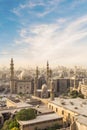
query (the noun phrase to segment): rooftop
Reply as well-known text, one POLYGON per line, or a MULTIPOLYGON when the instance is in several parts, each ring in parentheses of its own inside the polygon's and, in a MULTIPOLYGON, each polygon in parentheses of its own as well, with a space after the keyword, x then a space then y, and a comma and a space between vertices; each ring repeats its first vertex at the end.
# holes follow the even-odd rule
POLYGON ((26 121, 19 121, 18 120, 19 124, 24 125, 28 125, 41 122, 49 121, 57 119, 61 119, 63 118, 54 113, 51 114, 41 115, 36 117, 35 119, 26 121))
POLYGON ((76 98, 74 99, 69 99, 57 98, 53 101, 50 101, 53 103, 59 106, 74 112, 76 119, 76 121, 80 123, 81 124, 83 124, 87 126, 87 99, 76 98))
POLYGON ((31 107, 32 107, 32 105, 23 101, 21 101, 17 98, 11 97, 6 99, 9 101, 10 101, 15 104, 16 107, 18 108, 31 107))
POLYGON ((77 122, 78 122, 87 126, 87 117, 83 116, 79 115, 81 116, 78 116, 77 122))
POLYGON ((62 107, 69 110, 74 112, 78 114, 87 116, 87 99, 83 99, 79 98, 71 99, 57 98, 56 97, 54 101, 49 101, 54 104, 62 107))
POLYGON ((31 107, 33 106, 29 104, 24 102, 18 102, 20 103, 16 103, 16 105, 18 108, 31 107))
POLYGON ((8 99, 15 103, 19 103, 21 101, 19 99, 11 96, 12 97, 8 97, 8 99))
POLYGON ((37 105, 35 108, 35 109, 43 114, 46 113, 53 113, 53 111, 49 109, 48 108, 46 105, 37 105))

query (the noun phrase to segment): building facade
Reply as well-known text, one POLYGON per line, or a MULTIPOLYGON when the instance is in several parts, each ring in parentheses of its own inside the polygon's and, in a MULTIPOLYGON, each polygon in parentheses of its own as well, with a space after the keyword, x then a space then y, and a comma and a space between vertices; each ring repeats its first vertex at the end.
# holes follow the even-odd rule
POLYGON ((44 130, 49 127, 51 127, 56 124, 60 126, 64 125, 63 124, 63 122, 62 117, 59 116, 54 113, 50 114, 48 114, 37 116, 36 119, 31 120, 27 121, 18 121, 18 122, 20 125, 20 130, 40 130, 38 129, 44 130))
POLYGON ((17 79, 15 78, 14 73, 14 66, 13 59, 11 59, 10 70, 10 93, 13 94, 13 93, 16 94, 31 94, 32 92, 32 79, 28 79, 24 73, 21 74, 21 78, 17 79))
POLYGON ((87 110, 86 112, 87 104, 87 100, 78 98, 74 99, 67 99, 59 98, 53 101, 48 102, 48 108, 52 110, 58 114, 58 115, 63 117, 63 125, 68 127, 69 126, 72 128, 69 130, 87 130, 87 110))

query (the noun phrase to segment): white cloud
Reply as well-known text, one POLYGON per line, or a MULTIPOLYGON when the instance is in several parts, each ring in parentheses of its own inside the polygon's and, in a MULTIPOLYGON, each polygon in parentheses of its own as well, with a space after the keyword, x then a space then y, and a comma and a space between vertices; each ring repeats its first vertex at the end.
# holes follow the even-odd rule
POLYGON ((26 3, 26 0, 24 4, 21 4, 17 7, 12 10, 12 12, 18 16, 21 16, 24 12, 26 9, 26 13, 33 14, 35 16, 39 17, 43 17, 48 14, 56 10, 57 11, 59 11, 58 8, 60 4, 64 1, 66 0, 52 0, 54 1, 46 0, 48 1, 41 0, 43 1, 37 0, 31 0, 27 1, 26 3), (39 10, 37 11, 33 9, 36 7, 39 6, 43 8, 43 11, 39 10))
POLYGON ((19 30, 18 29, 19 34, 19 38, 14 41, 15 45, 14 43, 13 49, 11 48, 12 49, 3 50, 0 54, 1 55, 7 55, 15 58, 17 63, 22 65, 31 64, 39 65, 43 64, 45 65, 47 60, 49 60, 52 65, 56 65, 60 64, 66 65, 85 64, 87 65, 86 59, 87 51, 87 38, 86 40, 87 34, 87 16, 82 16, 84 17, 81 17, 72 21, 68 20, 70 19, 65 19, 59 18, 61 19, 56 20, 56 22, 51 24, 40 24, 32 25, 25 27, 24 27, 19 30))
MULTIPOLYGON (((32 0, 34 1, 31 0, 29 1, 26 2, 26 0, 24 4, 20 4, 18 7, 14 8, 13 8, 12 12, 18 16, 21 16, 22 12, 23 11, 27 9, 29 10, 26 12, 30 12, 28 11, 30 10, 37 6, 45 6, 44 2, 38 1, 39 0, 36 1, 32 0)), ((32 10, 32 12, 33 12, 33 11, 32 10)))
POLYGON ((10 11, 13 12, 15 15, 20 16, 21 16, 20 9, 21 8, 12 8, 14 9, 10 11))
POLYGON ((6 50, 4 50, 0 52, 0 55, 8 55, 10 53, 6 50))
MULTIPOLYGON (((48 59, 49 60, 53 63, 55 62, 58 64, 75 64, 84 62, 85 64, 85 57, 87 54, 87 43, 86 45, 87 39, 84 43, 83 40, 86 36, 87 38, 87 25, 86 27, 87 21, 87 16, 85 16, 78 19, 76 19, 73 21, 64 20, 61 24, 61 22, 57 22, 52 24, 47 24, 33 25, 30 27, 22 28, 20 31, 20 39, 18 39, 17 38, 16 43, 20 43, 21 46, 23 46, 23 48, 21 48, 21 53, 22 53, 27 56, 28 60, 30 60, 32 63, 36 63, 37 62, 38 64, 42 63, 48 59), (84 25, 86 26, 83 26, 84 25)), ((61 21, 61 19, 58 20, 61 21)), ((18 47, 18 44, 17 45, 18 47)))

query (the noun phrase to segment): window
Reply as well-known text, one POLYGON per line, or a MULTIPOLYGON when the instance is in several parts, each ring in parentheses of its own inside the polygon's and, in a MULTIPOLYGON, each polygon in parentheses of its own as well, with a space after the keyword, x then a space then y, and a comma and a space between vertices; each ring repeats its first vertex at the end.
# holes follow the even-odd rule
POLYGON ((21 89, 22 89, 21 85, 20 88, 21 89))
POLYGON ((53 111, 53 107, 52 105, 52 109, 53 111))
POLYGON ((74 118, 73 116, 73 120, 74 122, 74 118))
POLYGON ((62 110, 62 115, 64 115, 64 110, 62 110))
POLYGON ((49 105, 49 108, 51 108, 51 105, 49 105))
POLYGON ((68 113, 68 118, 70 118, 70 113, 68 113))
POLYGON ((56 108, 56 112, 58 112, 58 108, 56 108))

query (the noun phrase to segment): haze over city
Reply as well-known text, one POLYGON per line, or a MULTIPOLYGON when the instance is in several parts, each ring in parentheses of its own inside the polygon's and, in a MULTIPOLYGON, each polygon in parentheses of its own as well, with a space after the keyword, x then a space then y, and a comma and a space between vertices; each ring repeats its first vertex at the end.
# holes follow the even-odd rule
POLYGON ((87 66, 87 62, 86 58, 87 52, 87 1, 85 0, 20 0, 22 1, 14 0, 0 0, 0 62, 1 66, 4 65, 9 66, 10 58, 14 58, 15 64, 15 66, 23 66, 28 65, 33 66, 40 65, 45 66, 47 60, 49 61, 52 66, 59 65, 71 66, 76 65, 80 65, 87 66))

